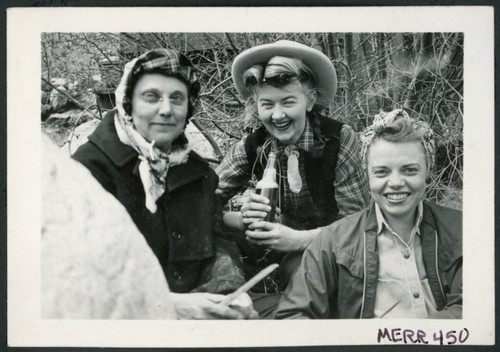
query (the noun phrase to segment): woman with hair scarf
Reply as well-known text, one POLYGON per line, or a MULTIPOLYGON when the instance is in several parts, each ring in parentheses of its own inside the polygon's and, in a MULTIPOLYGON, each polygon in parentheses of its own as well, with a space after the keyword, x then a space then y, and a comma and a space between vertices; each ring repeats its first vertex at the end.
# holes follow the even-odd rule
POLYGON ((425 190, 434 162, 435 145, 432 130, 427 123, 410 118, 404 110, 399 109, 388 113, 381 113, 376 116, 373 124, 365 129, 361 138, 361 154, 362 164, 368 176, 373 202, 369 207, 334 223, 322 231, 305 251, 301 264, 280 301, 276 317, 280 319, 288 318, 345 319, 368 318, 411 319, 460 319, 462 315, 462 212, 434 204, 423 200, 425 190))
POLYGON ((124 205, 160 262, 171 291, 177 293, 197 292, 189 295, 175 295, 177 315, 183 318, 239 318, 256 317, 252 307, 243 314, 237 310, 217 303, 225 296, 219 294, 232 292, 245 281, 239 267, 239 252, 234 244, 215 237, 221 216, 215 192, 219 179, 207 162, 192 150, 184 133, 185 127, 193 113, 193 107, 201 88, 191 63, 185 56, 172 49, 153 49, 139 56, 125 65, 123 76, 116 91, 116 108, 108 113, 86 143, 79 148, 73 157, 87 167, 98 181, 124 205))

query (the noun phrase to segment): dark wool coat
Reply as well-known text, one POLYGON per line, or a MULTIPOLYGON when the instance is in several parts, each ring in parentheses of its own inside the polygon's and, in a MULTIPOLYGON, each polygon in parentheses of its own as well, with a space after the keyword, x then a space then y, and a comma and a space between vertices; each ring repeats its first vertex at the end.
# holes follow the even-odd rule
POLYGON ((80 147, 72 157, 87 167, 98 181, 123 204, 157 257, 162 267, 170 288, 174 292, 204 291, 215 293, 225 293, 233 291, 245 281, 239 266, 239 254, 235 244, 215 237, 216 228, 221 220, 220 209, 215 193, 218 182, 218 177, 205 160, 192 151, 186 163, 170 168, 167 178, 166 191, 157 202, 158 210, 153 215, 145 206, 145 196, 138 170, 139 159, 137 151, 119 141, 114 124, 114 111, 110 111, 90 137, 89 141, 80 147))

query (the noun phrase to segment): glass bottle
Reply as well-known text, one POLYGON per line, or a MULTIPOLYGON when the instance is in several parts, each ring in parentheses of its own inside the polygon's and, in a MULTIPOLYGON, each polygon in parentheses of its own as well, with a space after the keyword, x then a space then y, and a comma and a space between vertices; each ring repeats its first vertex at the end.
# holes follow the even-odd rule
POLYGON ((279 186, 276 180, 276 163, 277 157, 275 152, 270 152, 268 156, 266 167, 264 171, 262 179, 256 184, 256 193, 264 196, 268 198, 271 209, 263 220, 270 222, 274 222, 275 218, 275 214, 276 208, 279 192, 279 186))

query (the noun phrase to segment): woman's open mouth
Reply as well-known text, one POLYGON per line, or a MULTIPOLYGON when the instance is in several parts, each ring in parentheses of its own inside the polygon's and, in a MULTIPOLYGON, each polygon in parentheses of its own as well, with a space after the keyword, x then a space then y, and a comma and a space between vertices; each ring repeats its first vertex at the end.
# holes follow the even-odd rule
POLYGON ((292 122, 293 121, 288 120, 284 120, 282 121, 273 121, 272 123, 274 127, 278 130, 285 130, 289 128, 291 126, 292 122))
POLYGON ((390 202, 394 202, 399 203, 397 202, 402 202, 407 199, 410 195, 410 193, 386 193, 385 196, 390 202))

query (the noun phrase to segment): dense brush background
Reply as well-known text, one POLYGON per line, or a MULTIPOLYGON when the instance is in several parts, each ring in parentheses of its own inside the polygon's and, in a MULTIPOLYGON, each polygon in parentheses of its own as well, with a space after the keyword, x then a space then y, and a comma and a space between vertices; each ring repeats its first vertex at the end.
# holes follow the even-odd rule
POLYGON ((124 64, 144 51, 158 47, 175 48, 189 57, 195 65, 203 87, 196 109, 195 120, 216 142, 222 155, 243 136, 257 126, 258 122, 243 119, 244 103, 235 90, 231 78, 231 63, 237 54, 250 47, 283 39, 292 40, 317 48, 330 57, 337 71, 339 88, 327 114, 333 118, 349 124, 359 133, 380 110, 388 111, 397 108, 403 108, 412 116, 429 121, 435 133, 437 159, 425 198, 458 209, 462 208, 463 154, 463 33, 42 33, 41 38, 42 78, 42 129, 61 146, 68 142, 75 127, 89 120, 102 118, 103 112, 112 107, 114 90, 118 84, 124 64))

